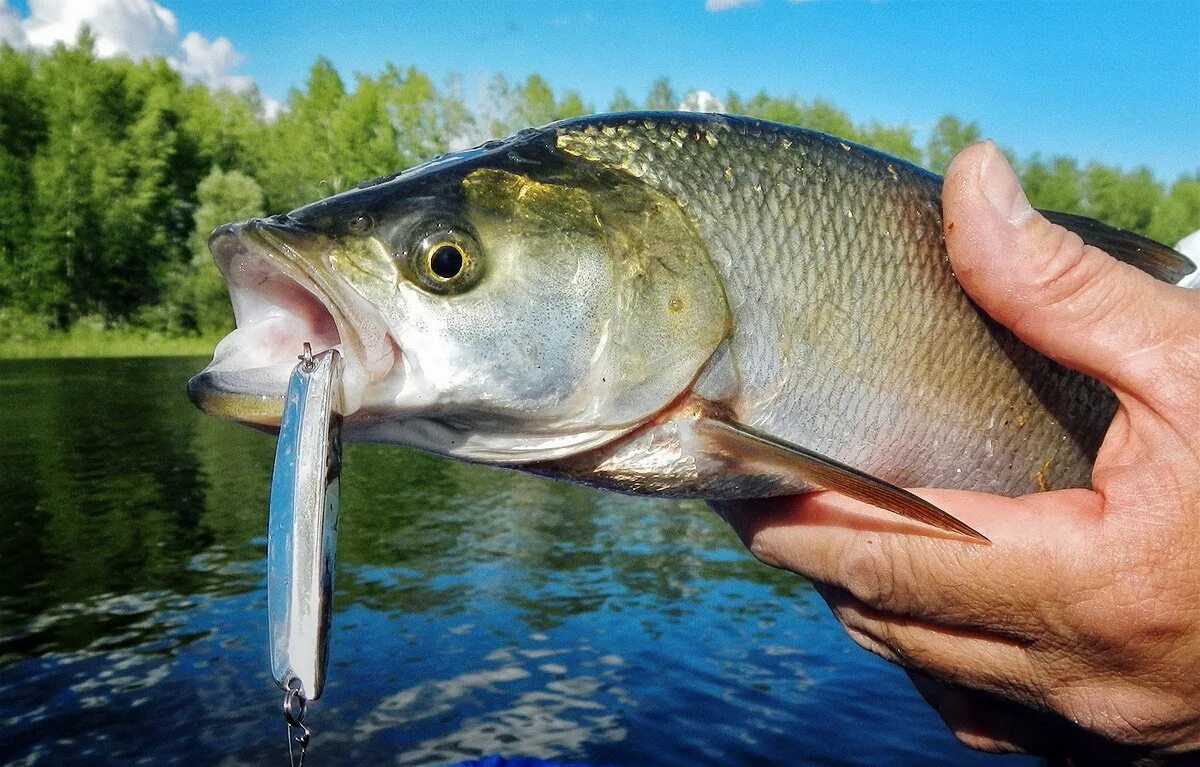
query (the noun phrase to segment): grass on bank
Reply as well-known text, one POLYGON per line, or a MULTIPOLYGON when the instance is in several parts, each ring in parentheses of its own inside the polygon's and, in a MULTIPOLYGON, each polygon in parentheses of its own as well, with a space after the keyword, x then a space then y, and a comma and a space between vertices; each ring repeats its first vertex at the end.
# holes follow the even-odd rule
POLYGON ((0 359, 133 357, 176 356, 210 356, 218 338, 206 339, 195 337, 159 337, 117 332, 109 333, 102 336, 83 335, 68 332, 55 334, 48 338, 35 341, 27 339, 17 340, 0 339, 0 359))
POLYGON ((83 318, 66 330, 50 330, 44 323, 0 309, 0 359, 18 359, 96 357, 205 356, 210 355, 221 335, 190 335, 171 333, 133 325, 108 325, 96 318, 83 318))

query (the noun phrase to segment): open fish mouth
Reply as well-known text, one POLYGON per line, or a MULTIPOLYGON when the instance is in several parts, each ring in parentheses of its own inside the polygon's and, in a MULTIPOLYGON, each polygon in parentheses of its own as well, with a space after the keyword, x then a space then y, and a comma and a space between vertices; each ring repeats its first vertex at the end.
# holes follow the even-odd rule
POLYGON ((314 354, 337 348, 344 359, 342 403, 343 415, 349 416, 361 408, 372 386, 398 370, 399 351, 378 311, 324 264, 302 254, 301 248, 310 247, 312 236, 282 216, 222 226, 210 237, 210 247, 217 265, 227 282, 237 327, 217 344, 212 362, 188 383, 189 398, 201 409, 210 414, 252 425, 278 427, 288 380, 307 342, 314 354))

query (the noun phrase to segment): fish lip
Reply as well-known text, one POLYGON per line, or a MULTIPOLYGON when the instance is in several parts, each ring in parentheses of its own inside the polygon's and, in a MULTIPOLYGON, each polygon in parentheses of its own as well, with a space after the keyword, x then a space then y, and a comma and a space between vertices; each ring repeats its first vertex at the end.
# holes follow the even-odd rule
POLYGON ((244 424, 273 432, 277 431, 282 412, 281 397, 255 389, 250 390, 238 385, 239 381, 235 378, 218 371, 205 370, 190 378, 187 384, 187 394, 193 405, 205 412, 222 417, 230 418, 244 424))
POLYGON ((349 416, 360 408, 368 387, 398 369, 399 348, 376 309, 328 269, 325 275, 308 263, 292 243, 298 238, 314 236, 285 215, 224 225, 216 229, 208 241, 214 260, 226 283, 233 306, 236 328, 217 344, 211 364, 187 382, 188 396, 197 407, 210 414, 270 430, 279 424, 288 382, 305 340, 311 343, 314 354, 337 347, 343 356, 343 415, 349 416))

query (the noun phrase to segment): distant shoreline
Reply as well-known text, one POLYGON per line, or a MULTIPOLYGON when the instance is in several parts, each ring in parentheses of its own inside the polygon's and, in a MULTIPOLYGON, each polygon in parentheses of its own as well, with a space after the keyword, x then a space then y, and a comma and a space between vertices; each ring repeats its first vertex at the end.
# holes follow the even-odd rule
POLYGON ((184 336, 175 337, 133 332, 112 331, 90 332, 64 331, 33 339, 0 339, 0 360, 85 358, 192 356, 210 356, 220 337, 184 336))

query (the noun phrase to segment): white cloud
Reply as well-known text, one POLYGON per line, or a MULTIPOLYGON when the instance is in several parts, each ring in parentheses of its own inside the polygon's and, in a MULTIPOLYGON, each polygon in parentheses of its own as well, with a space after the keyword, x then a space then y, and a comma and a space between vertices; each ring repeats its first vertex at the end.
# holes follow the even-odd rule
POLYGON ((700 90, 690 92, 678 106, 679 111, 696 112, 722 112, 726 109, 721 101, 708 91, 700 90))
POLYGON ((274 122, 281 113, 287 110, 286 105, 275 99, 260 93, 262 116, 268 122, 274 122))
MULTIPOLYGON (((0 39, 19 47, 49 48, 58 42, 72 43, 76 40, 81 26, 88 25, 96 40, 96 54, 102 57, 125 55, 137 60, 160 55, 186 79, 215 88, 242 93, 253 87, 253 79, 235 72, 245 59, 225 36, 210 40, 196 31, 189 31, 181 40, 178 21, 174 13, 154 0, 29 0, 29 17, 23 18, 4 0, 0 0, 0 39)), ((267 97, 263 97, 263 109, 269 119, 279 111, 281 105, 267 97)))
POLYGON ((758 0, 706 0, 705 5, 706 10, 713 12, 719 12, 758 3, 758 0))
POLYGON ((173 13, 152 0, 29 0, 30 16, 22 22, 29 44, 37 48, 48 48, 58 41, 74 42, 82 25, 88 24, 96 38, 96 51, 102 58, 125 54, 137 60, 156 54, 169 55, 178 45, 178 23, 173 13))
POLYGON ((250 77, 231 73, 241 65, 245 57, 236 51, 230 41, 223 36, 211 41, 193 30, 187 34, 179 45, 185 56, 180 60, 172 60, 173 66, 186 77, 209 85, 216 88, 223 88, 237 92, 246 91, 254 85, 250 77))
POLYGON ((7 43, 18 48, 24 48, 28 45, 25 33, 21 23, 22 19, 18 13, 8 5, 7 0, 0 0, 0 43, 7 43))

